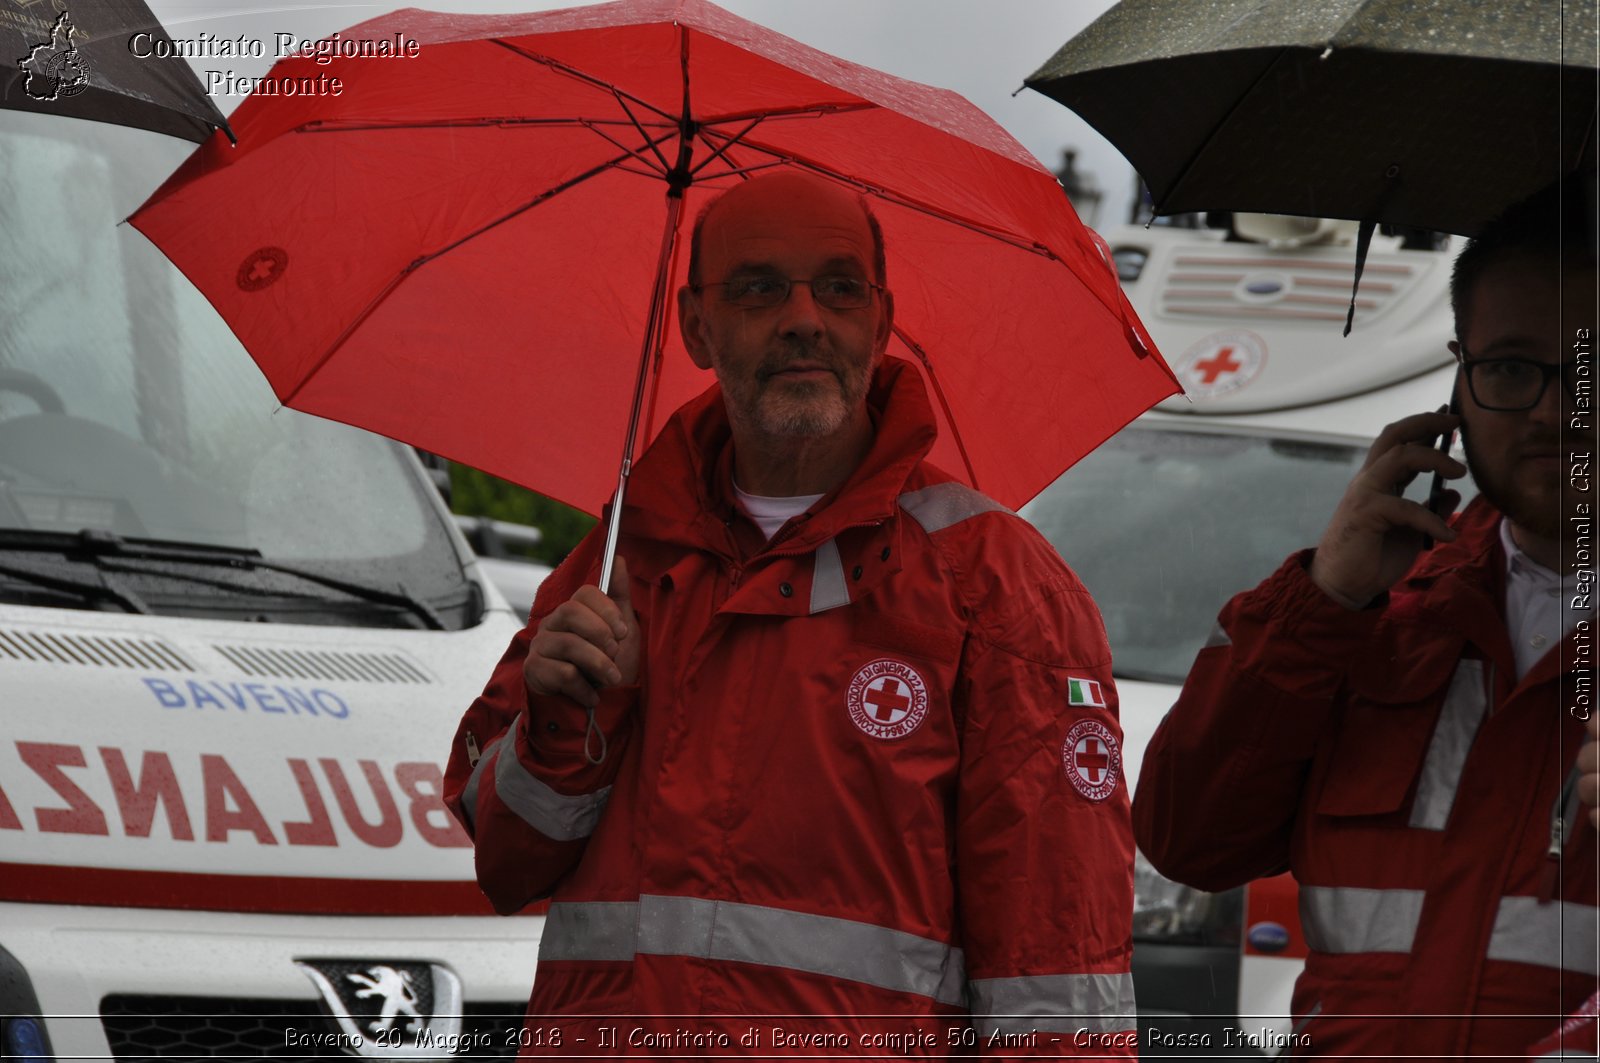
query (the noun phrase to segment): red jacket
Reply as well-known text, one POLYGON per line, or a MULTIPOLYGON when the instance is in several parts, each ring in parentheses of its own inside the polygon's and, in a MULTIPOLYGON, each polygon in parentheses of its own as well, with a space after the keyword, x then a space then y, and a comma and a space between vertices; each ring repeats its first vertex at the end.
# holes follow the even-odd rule
POLYGON ((1017 517, 921 461, 936 433, 921 381, 906 363, 889 360, 873 382, 874 446, 851 480, 763 544, 729 503, 730 436, 718 388, 680 409, 636 468, 622 525, 633 600, 645 640, 640 688, 606 692, 598 714, 609 752, 598 768, 583 758, 585 714, 567 699, 528 696, 520 670, 537 621, 596 574, 601 534, 591 535, 542 587, 531 619, 463 720, 448 768, 447 796, 475 838, 479 883, 502 913, 551 896, 529 1016, 529 1031, 560 1031, 535 1052, 620 1050, 679 1056, 703 1053, 945 1056, 984 1049, 1066 1056, 1090 1048, 1133 1056, 1131 957, 1132 841, 1108 646, 1090 596, 1042 537, 1017 517))
MULTIPOLYGON (((1461 515, 1458 540, 1425 554, 1387 598, 1360 612, 1344 610, 1320 592, 1305 573, 1310 554, 1295 556, 1261 586, 1232 600, 1146 753, 1133 813, 1139 846, 1164 876, 1215 891, 1290 869, 1299 881, 1303 930, 1312 950, 1293 997, 1298 1055, 1518 1056, 1596 990, 1596 834, 1578 814, 1572 769, 1584 728, 1570 711, 1594 700, 1579 684, 1576 631, 1561 658, 1554 647, 1519 683, 1503 617, 1505 559, 1498 535, 1499 514, 1480 497, 1461 515)), ((1593 622, 1585 674, 1593 676, 1593 622)))

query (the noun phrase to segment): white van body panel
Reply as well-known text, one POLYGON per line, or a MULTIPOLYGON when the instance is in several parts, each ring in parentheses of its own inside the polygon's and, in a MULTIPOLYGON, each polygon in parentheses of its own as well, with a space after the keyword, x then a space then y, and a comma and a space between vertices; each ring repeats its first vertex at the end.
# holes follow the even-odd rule
POLYGON ((0 605, 0 656, 5 656, 9 743, 0 749, 0 785, 23 824, 6 838, 6 862, 59 866, 340 878, 474 880, 469 842, 439 801, 438 784, 403 764, 439 769, 474 681, 486 678, 518 625, 501 610, 476 627, 456 632, 294 627, 172 617, 149 617, 0 605), (120 752, 135 785, 164 757, 177 781, 182 803, 157 805, 152 829, 128 824, 109 776, 107 751, 120 752), (301 793, 293 764, 305 765, 315 792, 301 793), (174 816, 187 820, 187 838, 174 839, 174 816), (68 785, 82 789, 82 799, 57 790, 68 785))

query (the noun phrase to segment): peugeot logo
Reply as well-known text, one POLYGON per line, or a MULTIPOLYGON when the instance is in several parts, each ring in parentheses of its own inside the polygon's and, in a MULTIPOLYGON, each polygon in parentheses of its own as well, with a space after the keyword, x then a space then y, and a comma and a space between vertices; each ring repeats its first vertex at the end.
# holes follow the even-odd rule
POLYGON ((302 1046, 334 1047, 363 1057, 384 1058, 436 1058, 460 1041, 461 989, 459 978, 445 966, 424 961, 345 959, 297 959, 296 964, 317 987, 338 1028, 338 1033, 295 1032, 302 1046))

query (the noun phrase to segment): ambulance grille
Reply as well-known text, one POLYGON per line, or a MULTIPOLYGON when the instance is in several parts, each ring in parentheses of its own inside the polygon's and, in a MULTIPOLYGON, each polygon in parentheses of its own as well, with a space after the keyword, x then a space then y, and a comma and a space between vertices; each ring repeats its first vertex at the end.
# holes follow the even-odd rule
MULTIPOLYGON (((1349 305, 1353 273, 1352 260, 1288 260, 1274 256, 1236 257, 1215 252, 1176 255, 1165 279, 1160 310, 1164 315, 1182 317, 1222 317, 1240 320, 1344 321, 1349 305), (1249 276, 1278 284, 1279 291, 1253 294, 1243 289, 1249 276)), ((1403 261, 1385 261, 1383 256, 1371 255, 1364 269, 1356 304, 1361 320, 1367 320, 1390 305, 1410 284, 1414 266, 1403 261)))
POLYGON ((27 630, 0 628, 0 664, 11 661, 27 661, 126 669, 193 672, 196 668, 171 646, 160 639, 89 635, 78 632, 27 630))
POLYGON ((295 648, 265 648, 259 645, 233 645, 213 644, 214 649, 243 674, 261 677, 375 683, 428 684, 435 682, 428 674, 404 656, 394 653, 315 650, 295 648))
MULTIPOLYGON (((139 995, 110 995, 101 1000, 100 1019, 114 1059, 125 1061, 165 1061, 181 1057, 231 1060, 351 1058, 333 1045, 307 1045, 302 1034, 337 1034, 339 1027, 324 1007, 316 1000, 249 999, 139 995)), ((515 1056, 525 1003, 464 1004, 459 1043, 473 1047, 447 1058, 462 1059, 509 1059, 515 1056)))

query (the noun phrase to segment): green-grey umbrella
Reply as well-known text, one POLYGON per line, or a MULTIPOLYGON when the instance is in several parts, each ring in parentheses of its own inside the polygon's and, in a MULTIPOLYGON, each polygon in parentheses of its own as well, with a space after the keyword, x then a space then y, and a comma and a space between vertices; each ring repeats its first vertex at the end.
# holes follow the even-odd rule
POLYGON ((171 39, 142 0, 0 0, 0 106, 147 129, 202 142, 219 128, 233 138, 225 120, 186 61, 173 54, 171 39))
POLYGON ((1117 146, 1147 181, 1157 213, 1228 210, 1353 219, 1472 235, 1496 212, 1565 174, 1594 171, 1596 122, 1596 0, 1123 0, 1061 48, 1026 84, 1069 106, 1117 146))

